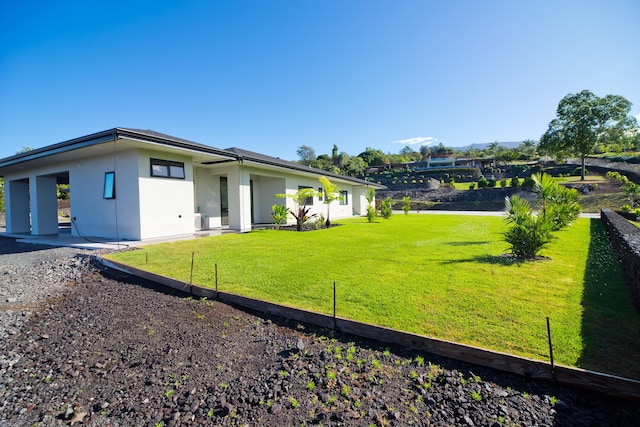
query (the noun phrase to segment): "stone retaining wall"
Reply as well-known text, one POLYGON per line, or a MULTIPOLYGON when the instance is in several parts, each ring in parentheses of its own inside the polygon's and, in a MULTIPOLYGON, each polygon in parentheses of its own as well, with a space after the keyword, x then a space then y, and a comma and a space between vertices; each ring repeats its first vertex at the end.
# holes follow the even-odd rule
POLYGON ((623 269, 624 277, 629 285, 636 310, 640 313, 640 229, 623 217, 610 209, 603 209, 601 212, 601 220, 623 269))

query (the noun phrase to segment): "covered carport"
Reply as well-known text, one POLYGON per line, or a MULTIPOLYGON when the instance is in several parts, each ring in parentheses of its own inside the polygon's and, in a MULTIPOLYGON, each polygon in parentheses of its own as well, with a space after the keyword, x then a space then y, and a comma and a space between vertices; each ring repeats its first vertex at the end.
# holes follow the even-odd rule
POLYGON ((6 215, 6 229, 7 233, 41 235, 58 234, 58 223, 57 184, 69 184, 69 175, 68 171, 39 175, 32 175, 26 178, 5 181, 6 215))

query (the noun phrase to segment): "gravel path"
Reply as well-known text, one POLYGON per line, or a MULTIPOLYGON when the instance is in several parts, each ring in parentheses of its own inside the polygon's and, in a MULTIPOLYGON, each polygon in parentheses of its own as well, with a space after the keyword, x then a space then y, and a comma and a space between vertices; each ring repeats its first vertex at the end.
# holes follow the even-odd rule
POLYGON ((106 426, 194 426, 237 425, 260 426, 342 425, 351 426, 605 426, 640 425, 640 409, 636 403, 538 382, 472 365, 392 347, 325 330, 248 313, 217 302, 195 299, 146 283, 134 283, 105 275, 91 266, 85 250, 35 248, 0 237, 0 333, 0 426, 36 426, 83 425, 106 426))

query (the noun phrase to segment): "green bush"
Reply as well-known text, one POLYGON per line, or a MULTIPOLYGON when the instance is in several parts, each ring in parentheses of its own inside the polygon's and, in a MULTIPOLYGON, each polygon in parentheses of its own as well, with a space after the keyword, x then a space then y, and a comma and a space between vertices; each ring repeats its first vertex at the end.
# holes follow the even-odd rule
POLYGON ((508 180, 505 178, 504 178, 500 180, 500 187, 503 188, 507 188, 508 184, 508 180))
POLYGON ((566 227, 575 221, 581 212, 581 208, 578 203, 579 195, 578 191, 558 185, 550 175, 544 174, 535 174, 530 178, 533 183, 532 189, 538 196, 539 212, 535 212, 529 202, 518 196, 506 197, 505 202, 507 210, 507 216, 506 220, 511 226, 504 234, 506 240, 511 246, 512 253, 518 258, 527 259, 534 259, 540 250, 545 247, 552 237, 552 233, 566 227))
POLYGON ((271 215, 276 225, 276 228, 279 228, 281 225, 286 223, 289 212, 288 208, 283 205, 274 204, 272 207, 272 211, 271 215))
POLYGON ((495 188, 497 184, 497 181, 494 179, 490 179, 489 181, 488 179, 487 186, 490 188, 495 188))
POLYGON ((411 200, 409 196, 406 196, 402 198, 403 204, 402 210, 403 209, 405 215, 407 215, 409 213, 411 206, 411 200))
POLYGON ((455 180, 454 178, 450 178, 449 181, 449 185, 452 187, 456 186, 455 185, 455 180))
POLYGON ((479 189, 486 188, 487 188, 488 184, 488 182, 484 176, 481 176, 479 180, 478 181, 477 185, 479 189))
POLYGON ((507 222, 512 226, 504 233, 505 241, 511 245, 511 250, 514 256, 523 259, 535 259, 541 249, 543 249, 550 241, 552 237, 552 223, 543 215, 536 215, 527 201, 516 195, 506 199, 507 210, 507 222))
MULTIPOLYGON (((571 173, 572 176, 581 176, 582 172, 582 168, 580 167, 576 167, 571 173)), ((588 171, 585 167, 585 176, 588 175, 588 171)))
POLYGON ((475 183, 471 183, 469 186, 469 190, 474 190, 476 185, 475 183))
POLYGON ((380 213, 383 218, 388 219, 391 217, 392 213, 392 199, 388 196, 381 204, 380 213))
POLYGON ((535 182, 532 177, 528 177, 526 178, 525 178, 523 183, 522 186, 530 189, 534 187, 535 183, 535 182))
POLYGON ((511 181, 511 186, 514 190, 518 190, 521 188, 521 184, 520 179, 518 176, 515 176, 511 181))
POLYGON ((370 204, 370 205, 367 206, 366 215, 368 222, 370 223, 374 221, 376 216, 376 211, 375 207, 370 204))

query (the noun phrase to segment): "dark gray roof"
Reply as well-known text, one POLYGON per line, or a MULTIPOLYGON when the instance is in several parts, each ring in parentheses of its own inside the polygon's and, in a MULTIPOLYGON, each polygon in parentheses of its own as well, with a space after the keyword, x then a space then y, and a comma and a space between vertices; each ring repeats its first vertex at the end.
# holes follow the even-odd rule
POLYGON ((39 158, 70 151, 120 138, 124 138, 156 143, 177 148, 189 149, 205 153, 226 157, 233 160, 242 161, 247 161, 330 177, 338 178, 362 185, 369 185, 379 188, 385 188, 384 186, 355 178, 332 173, 274 157, 238 148, 232 148, 224 150, 151 130, 118 127, 107 130, 21 153, 4 159, 0 159, 0 168, 39 158))
POLYGON ((241 160, 245 160, 268 165, 281 167, 288 169, 311 173, 328 177, 338 178, 363 185, 368 185, 380 188, 386 188, 385 186, 349 176, 342 175, 308 166, 302 164, 284 160, 278 158, 242 149, 235 147, 224 149, 226 151, 235 153, 240 156, 241 160))

